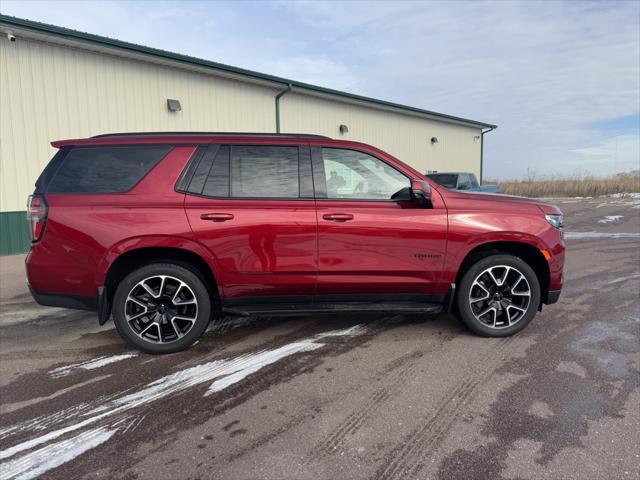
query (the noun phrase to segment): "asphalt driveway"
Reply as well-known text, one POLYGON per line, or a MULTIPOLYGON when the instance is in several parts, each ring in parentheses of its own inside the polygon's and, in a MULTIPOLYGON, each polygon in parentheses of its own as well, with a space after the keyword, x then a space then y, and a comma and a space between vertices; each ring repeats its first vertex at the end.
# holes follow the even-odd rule
POLYGON ((100 328, 92 313, 36 306, 25 291, 22 256, 0 258, 0 413, 0 478, 255 479, 315 479, 320 478, 427 479, 574 479, 640 478, 640 199, 572 199, 559 202, 566 215, 568 251, 565 288, 558 304, 546 308, 522 334, 504 340, 474 337, 449 316, 423 317, 389 315, 250 319, 228 319, 214 327, 189 351, 166 356, 151 356, 131 350, 118 336, 111 322, 100 328))

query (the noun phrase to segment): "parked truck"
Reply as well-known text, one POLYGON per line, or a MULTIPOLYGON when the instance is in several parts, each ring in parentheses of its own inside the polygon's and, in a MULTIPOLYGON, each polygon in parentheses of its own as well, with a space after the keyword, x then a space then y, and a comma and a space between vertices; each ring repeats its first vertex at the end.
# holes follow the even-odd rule
POLYGON ((455 172, 453 173, 430 173, 426 175, 437 183, 445 187, 450 189, 475 192, 496 193, 500 193, 499 185, 480 185, 474 173, 460 172, 455 172))

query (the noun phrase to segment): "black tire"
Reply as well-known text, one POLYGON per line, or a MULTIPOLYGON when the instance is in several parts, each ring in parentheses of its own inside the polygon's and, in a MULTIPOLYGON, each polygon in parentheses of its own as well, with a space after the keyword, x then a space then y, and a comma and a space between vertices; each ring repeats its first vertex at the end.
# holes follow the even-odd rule
MULTIPOLYGON (((186 349, 200 338, 207 328, 211 319, 212 301, 210 294, 202 278, 194 272, 182 266, 171 263, 153 263, 135 270, 125 277, 118 286, 113 301, 113 318, 118 333, 131 345, 145 352, 153 354, 161 354, 177 352, 186 349), (169 289, 176 285, 176 281, 186 284, 181 294, 188 296, 184 304, 180 303, 175 307, 177 316, 183 314, 176 309, 181 309, 185 316, 194 319, 192 323, 177 319, 172 324, 170 310, 162 309, 163 316, 156 326, 151 326, 149 332, 142 337, 139 333, 152 323, 150 316, 143 315, 140 320, 130 323, 127 319, 127 308, 132 308, 132 303, 128 298, 130 293, 142 291, 139 285, 143 280, 157 278, 161 276, 169 277, 166 288, 171 294, 163 294, 162 287, 158 286, 159 298, 148 296, 146 311, 150 309, 149 305, 160 307, 163 299, 170 299, 173 293, 169 289), (164 343, 153 342, 149 336, 159 334, 164 343), (195 307, 185 304, 195 299, 195 307), (172 335, 171 331, 175 332, 175 339, 172 335), (138 324, 140 331, 136 332, 138 324), (169 333, 163 337, 164 332, 169 333), (178 330, 182 333, 181 337, 178 330)), ((160 310, 154 310, 157 314, 160 310)))
MULTIPOLYGON (((540 301, 541 294, 539 281, 534 271, 526 262, 519 258, 508 254, 495 254, 477 261, 465 272, 456 295, 456 304, 459 318, 470 330, 479 335, 490 337, 505 337, 510 336, 522 330, 529 324, 536 314, 540 301), (501 292, 500 288, 507 289, 507 287, 494 287, 497 291, 486 300, 475 303, 471 307, 471 298, 472 288, 474 288, 474 299, 479 297, 476 292, 482 292, 483 288, 473 284, 478 277, 492 267, 500 271, 501 266, 513 268, 505 279, 516 278, 514 271, 522 274, 528 284, 530 296, 525 312, 521 312, 513 324, 509 325, 511 319, 508 317, 514 310, 518 313, 515 305, 507 309, 503 307, 512 301, 523 302, 521 294, 507 298, 507 293, 501 292), (507 316, 507 325, 503 324, 497 327, 491 326, 491 320, 496 318, 491 311, 479 320, 476 315, 493 307, 497 307, 496 315, 502 315, 503 320, 507 316), (489 303, 495 299, 500 299, 495 303, 489 303), (505 297, 495 297, 496 293, 505 297)), ((527 287, 525 283, 513 287, 522 289, 527 287)), ((487 288, 491 291, 493 286, 487 284, 487 288)), ((524 303, 516 305, 522 307, 524 303)), ((494 320, 494 324, 498 325, 498 322, 494 320)), ((488 277, 480 277, 484 280, 488 277)))

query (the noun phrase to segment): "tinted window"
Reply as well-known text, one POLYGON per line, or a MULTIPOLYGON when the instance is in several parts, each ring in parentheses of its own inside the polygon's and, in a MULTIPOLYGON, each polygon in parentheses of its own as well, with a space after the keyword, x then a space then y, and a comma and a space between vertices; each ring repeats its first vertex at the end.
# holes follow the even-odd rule
POLYGON ((478 181, 477 180, 475 174, 470 174, 469 177, 470 177, 471 187, 473 189, 478 189, 479 187, 478 181))
POLYGON ((229 156, 230 148, 227 144, 220 147, 216 155, 215 160, 211 168, 202 192, 203 195, 215 197, 229 197, 229 156))
POLYGON ((75 148, 68 152, 61 165, 47 189, 48 193, 104 193, 128 191, 150 171, 170 150, 172 146, 134 146, 75 148))
POLYGON ((446 188, 455 189, 457 185, 457 174, 429 174, 428 177, 446 188))
POLYGON ((326 180, 327 198, 340 199, 389 200, 396 192, 411 185, 407 177, 377 158, 362 152, 344 149, 322 148, 322 155, 326 180))
POLYGON ((456 187, 460 190, 469 190, 470 188, 470 183, 469 176, 466 174, 460 174, 458 180, 458 187, 456 187))
POLYGON ((231 156, 231 196, 239 198, 299 198, 299 182, 298 147, 260 146, 233 146, 231 156))
POLYGON ((201 150, 199 153, 198 163, 188 188, 188 192, 201 195, 208 175, 212 167, 215 153, 216 152, 208 148, 207 150, 201 150))

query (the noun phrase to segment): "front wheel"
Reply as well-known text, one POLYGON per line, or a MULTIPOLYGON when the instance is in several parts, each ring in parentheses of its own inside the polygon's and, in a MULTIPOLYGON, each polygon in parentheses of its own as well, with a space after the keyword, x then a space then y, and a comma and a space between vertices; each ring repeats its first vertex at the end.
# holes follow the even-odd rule
POLYGON ((179 265, 168 263, 157 263, 142 267, 127 275, 119 285, 114 296, 113 309, 114 323, 119 334, 132 345, 146 352, 156 354, 177 352, 186 348, 200 338, 209 324, 211 313, 211 299, 208 291, 200 277, 190 270, 179 265))
POLYGON ((540 302, 540 286, 537 276, 530 266, 520 258, 506 254, 496 254, 480 260, 469 268, 462 278, 457 296, 458 311, 464 324, 474 332, 482 336, 499 337, 511 336, 525 328, 535 315, 540 302))

